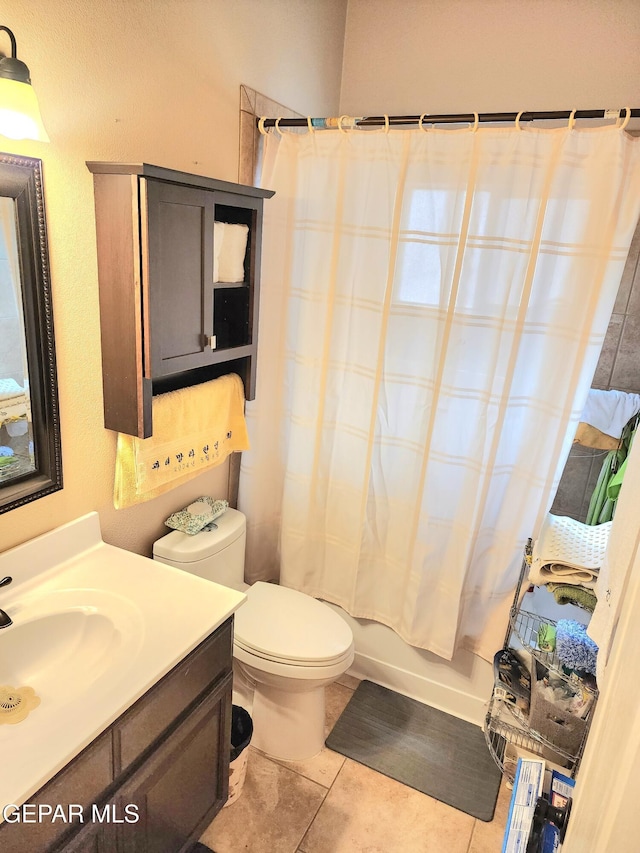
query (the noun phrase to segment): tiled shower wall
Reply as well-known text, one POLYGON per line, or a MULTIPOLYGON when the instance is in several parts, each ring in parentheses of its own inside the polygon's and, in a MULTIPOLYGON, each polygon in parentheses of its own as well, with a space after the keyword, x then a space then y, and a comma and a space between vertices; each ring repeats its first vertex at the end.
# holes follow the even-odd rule
MULTIPOLYGON (((613 389, 640 394, 640 223, 631 245, 613 312, 592 384, 595 389, 608 390, 613 389)), ((553 514, 569 516, 580 521, 585 521, 591 495, 595 487, 601 467, 605 451, 574 445, 567 461, 551 511, 553 514)))

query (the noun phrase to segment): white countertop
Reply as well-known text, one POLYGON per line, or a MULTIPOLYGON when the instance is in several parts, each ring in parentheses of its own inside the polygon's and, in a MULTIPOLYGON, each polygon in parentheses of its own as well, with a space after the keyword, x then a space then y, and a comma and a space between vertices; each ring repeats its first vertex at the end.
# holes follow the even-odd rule
POLYGON ((0 725, 0 810, 9 803, 21 805, 230 616, 246 598, 244 594, 103 542, 97 512, 83 517, 0 555, 0 578, 10 574, 14 583, 0 590, 0 606, 13 620, 14 625, 0 630, 0 685, 32 687, 42 702, 21 723, 0 725))

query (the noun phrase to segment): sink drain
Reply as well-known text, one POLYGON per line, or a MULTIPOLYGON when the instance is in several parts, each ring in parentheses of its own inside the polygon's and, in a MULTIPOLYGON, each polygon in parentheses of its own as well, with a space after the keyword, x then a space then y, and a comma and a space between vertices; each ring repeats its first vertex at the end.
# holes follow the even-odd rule
POLYGON ((9 686, 0 686, 0 724, 11 724, 18 723, 25 719, 31 711, 40 704, 40 699, 31 687, 24 687, 16 688, 9 686))

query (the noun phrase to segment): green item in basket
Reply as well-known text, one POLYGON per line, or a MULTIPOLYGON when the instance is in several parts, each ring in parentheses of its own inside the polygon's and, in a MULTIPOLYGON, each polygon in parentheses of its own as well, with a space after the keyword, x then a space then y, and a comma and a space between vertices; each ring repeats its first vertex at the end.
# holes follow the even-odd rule
POLYGON ((547 623, 541 623, 538 629, 537 641, 539 649, 544 652, 552 652, 555 650, 556 640, 556 630, 554 626, 547 623))
POLYGON ((597 598, 593 590, 579 585, 555 583, 548 583, 547 588, 553 595, 557 603, 561 605, 570 604, 574 604, 590 612, 594 611, 597 602, 597 598))

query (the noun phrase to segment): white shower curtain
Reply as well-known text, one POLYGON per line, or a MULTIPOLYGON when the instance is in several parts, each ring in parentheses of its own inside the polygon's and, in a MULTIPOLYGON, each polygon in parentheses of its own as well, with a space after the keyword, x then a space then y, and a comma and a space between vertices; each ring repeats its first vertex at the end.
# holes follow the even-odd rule
POLYGON ((640 207, 640 147, 620 129, 509 129, 360 131, 269 134, 265 141, 262 185, 277 191, 265 208, 257 400, 247 405, 252 451, 243 454, 239 504, 249 517, 247 580, 281 577, 281 583, 337 604, 353 615, 388 624, 408 643, 450 659, 460 643, 489 659, 500 645, 526 539, 535 534, 550 505, 595 368, 640 207))

